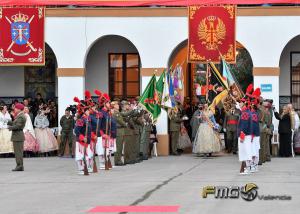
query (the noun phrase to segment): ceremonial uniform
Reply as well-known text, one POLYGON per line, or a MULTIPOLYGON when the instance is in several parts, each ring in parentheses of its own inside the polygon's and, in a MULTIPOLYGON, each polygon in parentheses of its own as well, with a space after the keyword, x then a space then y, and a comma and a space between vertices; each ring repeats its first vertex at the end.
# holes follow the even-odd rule
MULTIPOLYGON (((250 166, 252 158, 252 149, 251 142, 252 138, 251 123, 251 114, 250 110, 246 107, 242 108, 241 116, 239 121, 238 130, 238 137, 239 135, 238 142, 238 151, 239 161, 244 162, 246 163, 246 167, 247 171, 250 171, 250 166)), ((241 172, 244 172, 244 169, 242 169, 241 172)))
POLYGON ((64 155, 65 148, 67 141, 69 145, 69 155, 72 155, 73 134, 74 124, 74 117, 70 115, 68 118, 65 114, 61 119, 60 122, 61 128, 62 126, 61 137, 61 141, 59 147, 59 153, 61 156, 64 155))
POLYGON ((98 142, 97 145, 97 153, 99 157, 100 169, 106 168, 105 167, 105 158, 108 158, 109 154, 110 141, 111 133, 111 116, 107 109, 106 108, 102 108, 101 112, 103 116, 101 120, 100 128, 101 142, 98 142), (106 153, 106 157, 104 156, 105 154, 106 153))
MULTIPOLYGON (((92 131, 92 136, 91 143, 90 147, 93 153, 93 160, 94 161, 95 161, 96 160, 94 156, 95 156, 98 150, 97 151, 97 147, 102 147, 102 140, 100 132, 100 127, 102 120, 103 115, 102 114, 102 113, 97 111, 95 112, 94 112, 90 115, 92 131)), ((93 164, 94 166, 94 162, 93 161, 93 164)))
POLYGON ((226 113, 223 126, 226 131, 226 144, 227 142, 226 149, 227 147, 229 154, 232 150, 235 154, 237 151, 237 144, 238 140, 237 133, 237 129, 240 116, 240 111, 237 109, 233 109, 235 110, 230 110, 230 111, 226 113))
POLYGON ((76 139, 75 160, 76 160, 79 172, 82 173, 84 169, 84 161, 86 161, 87 167, 89 172, 93 171, 92 170, 93 164, 93 153, 90 146, 91 140, 91 133, 92 131, 91 120, 89 116, 84 115, 80 117, 82 118, 77 119, 76 122, 74 132, 75 130, 76 139), (86 144, 84 141, 85 137, 86 139, 86 144), (87 151, 84 153, 85 149, 87 151))

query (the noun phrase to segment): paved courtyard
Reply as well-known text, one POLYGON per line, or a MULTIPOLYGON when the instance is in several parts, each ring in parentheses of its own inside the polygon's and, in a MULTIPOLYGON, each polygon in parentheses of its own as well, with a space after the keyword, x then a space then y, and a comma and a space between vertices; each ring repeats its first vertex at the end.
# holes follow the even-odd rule
POLYGON ((299 210, 300 194, 300 157, 292 158, 273 158, 271 162, 265 164, 258 173, 245 176, 238 175, 239 165, 236 156, 224 156, 209 158, 196 157, 192 155, 182 155, 184 156, 156 157, 138 164, 115 168, 110 171, 101 171, 97 174, 86 176, 76 174, 74 159, 64 158, 25 158, 25 172, 12 172, 11 170, 14 166, 14 158, 0 159, 0 214, 75 214, 85 213, 96 206, 114 205, 162 205, 179 206, 179 213, 193 214, 208 213, 212 214, 221 213, 235 214, 239 213, 291 213, 295 214, 299 210), (293 200, 260 200, 256 198, 253 202, 248 202, 242 199, 217 199, 211 194, 206 199, 202 198, 202 188, 207 185, 222 186, 242 186, 250 182, 255 183, 259 187, 258 195, 291 195, 293 200))

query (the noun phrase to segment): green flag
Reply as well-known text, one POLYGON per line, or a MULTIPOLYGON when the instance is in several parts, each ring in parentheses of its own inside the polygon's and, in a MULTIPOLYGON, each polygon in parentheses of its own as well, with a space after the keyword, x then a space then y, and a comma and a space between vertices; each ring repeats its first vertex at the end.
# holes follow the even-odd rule
POLYGON ((157 76, 153 75, 148 84, 141 97, 139 101, 139 105, 145 110, 150 113, 151 116, 154 122, 157 120, 158 116, 158 108, 156 88, 156 77, 157 76))
POLYGON ((158 97, 157 102, 157 106, 156 104, 155 109, 157 117, 160 115, 161 111, 162 96, 163 92, 164 85, 165 69, 162 74, 160 76, 156 84, 156 89, 157 99, 158 97))

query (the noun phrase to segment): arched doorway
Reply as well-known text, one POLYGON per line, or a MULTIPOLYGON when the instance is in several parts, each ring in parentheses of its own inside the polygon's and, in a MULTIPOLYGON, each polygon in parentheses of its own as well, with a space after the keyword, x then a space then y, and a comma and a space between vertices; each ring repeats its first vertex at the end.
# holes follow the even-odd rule
POLYGON ((56 100, 57 96, 57 79, 56 75, 57 63, 56 57, 53 51, 50 46, 46 42, 45 47, 45 66, 28 66, 24 67, 24 79, 25 85, 24 96, 27 97, 35 98, 36 94, 40 93, 44 100, 56 100))
MULTIPOLYGON (((205 84, 205 80, 206 66, 205 64, 187 63, 187 50, 188 52, 187 45, 188 41, 186 40, 178 45, 173 51, 169 59, 168 64, 168 68, 173 68, 177 65, 182 65, 183 74, 184 82, 184 92, 183 90, 184 97, 190 97, 194 100, 197 100, 195 96, 194 84, 198 83, 201 85, 205 84)), ((242 89, 245 91, 248 85, 253 82, 253 63, 250 54, 244 46, 240 43, 236 42, 237 54, 236 59, 236 64, 229 64, 230 69, 235 76, 237 80, 240 84, 242 89)), ((216 65, 218 69, 220 65, 216 65)))
POLYGON ((114 35, 109 35, 100 38, 94 43, 87 54, 85 68, 86 68, 85 83, 85 88, 93 92, 95 88, 109 94, 112 99, 116 98, 125 99, 139 96, 140 92, 140 69, 141 65, 140 61, 140 57, 137 49, 132 42, 122 36, 114 35))
POLYGON ((300 34, 290 40, 286 45, 283 50, 281 54, 279 65, 280 69, 279 84, 279 104, 280 108, 289 103, 292 103, 296 111, 300 114, 300 34))

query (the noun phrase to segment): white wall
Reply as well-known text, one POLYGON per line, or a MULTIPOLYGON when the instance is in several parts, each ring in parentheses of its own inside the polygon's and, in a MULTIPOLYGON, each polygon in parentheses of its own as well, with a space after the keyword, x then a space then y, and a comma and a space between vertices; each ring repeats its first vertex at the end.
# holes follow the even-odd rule
MULTIPOLYGON (((262 90, 261 96, 266 99, 273 99, 273 103, 278 111, 279 111, 279 77, 277 76, 254 76, 254 87, 261 87, 261 84, 271 84, 272 86, 272 91, 270 92, 263 92, 262 90)), ((278 124, 278 120, 275 119, 275 116, 273 119, 273 123, 276 130, 277 130, 278 124)))
POLYGON ((71 104, 74 104, 73 98, 76 96, 80 99, 83 99, 84 85, 84 77, 58 77, 58 101, 59 105, 58 106, 59 110, 58 114, 59 118, 60 119, 64 114, 65 109, 71 104))
MULTIPOLYGON (((290 90, 290 52, 299 51, 300 53, 300 36, 297 36, 288 43, 284 49, 281 56, 280 61, 280 69, 279 90, 280 88, 279 92, 280 96, 289 96, 291 95, 290 90)), ((299 59, 298 63, 300 61, 299 59)))
POLYGON ((24 82, 24 67, 4 66, 0 66, 0 97, 20 97, 24 96, 25 87, 24 82))
POLYGON ((86 62, 86 68, 85 83, 86 89, 92 92, 96 89, 98 89, 104 92, 108 93, 109 70, 109 66, 108 62, 109 58, 108 53, 137 53, 137 49, 127 39, 117 36, 108 36, 103 38, 102 38, 95 43, 89 51, 86 62))
MULTIPOLYGON (((51 46, 57 57, 59 68, 82 68, 85 64, 85 59, 89 49, 98 38, 107 35, 119 35, 124 37, 131 41, 137 48, 141 57, 143 67, 166 67, 168 59, 174 48, 188 37, 188 26, 187 17, 72 17, 68 18, 64 17, 46 17, 46 42, 51 46)), ((283 49, 290 39, 300 34, 300 29, 296 27, 300 21, 300 16, 248 16, 237 17, 237 32, 236 39, 244 45, 250 53, 253 60, 254 67, 278 67, 281 53, 283 49)))
MULTIPOLYGON (((169 56, 177 45, 188 37, 188 22, 187 17, 47 17, 45 25, 45 40, 53 50, 57 58, 58 64, 58 68, 84 68, 88 51, 97 39, 106 35, 120 35, 130 40, 137 49, 140 55, 142 66, 145 68, 166 67, 168 62, 169 56)), ((243 16, 237 18, 237 32, 236 39, 244 45, 249 52, 252 58, 254 67, 279 67, 280 56, 286 44, 294 37, 300 34, 300 28, 296 27, 300 22, 300 16, 243 16)), ((19 79, 14 81, 9 84, 19 88, 9 90, 9 95, 14 94, 22 95, 24 88, 24 82, 19 79)), ((72 97, 75 91, 58 92, 61 101, 65 103, 64 99, 68 97, 72 97), (60 97, 62 95, 66 97, 60 97)), ((99 84, 90 80, 89 74, 87 74, 87 81, 93 86, 88 86, 93 90, 96 85, 104 89, 108 82, 99 84)), ((254 77, 255 84, 259 84, 264 79, 270 79, 261 77, 254 77)), ((80 88, 84 88, 84 80, 78 82, 80 88)), ((271 95, 274 100, 278 97, 279 93, 271 95)), ((64 86, 58 85, 59 90, 65 90, 64 86)), ((5 81, 12 81, 12 77, 6 77, 5 81)), ((282 90, 285 95, 288 91, 282 90)), ((69 80, 62 81, 67 84, 69 80)), ((287 85, 281 81, 282 85, 287 85)), ((2 71, 0 75, 4 75, 2 71)), ((17 77, 13 74, 13 78, 17 77)), ((273 87, 275 89, 275 81, 273 87)))

